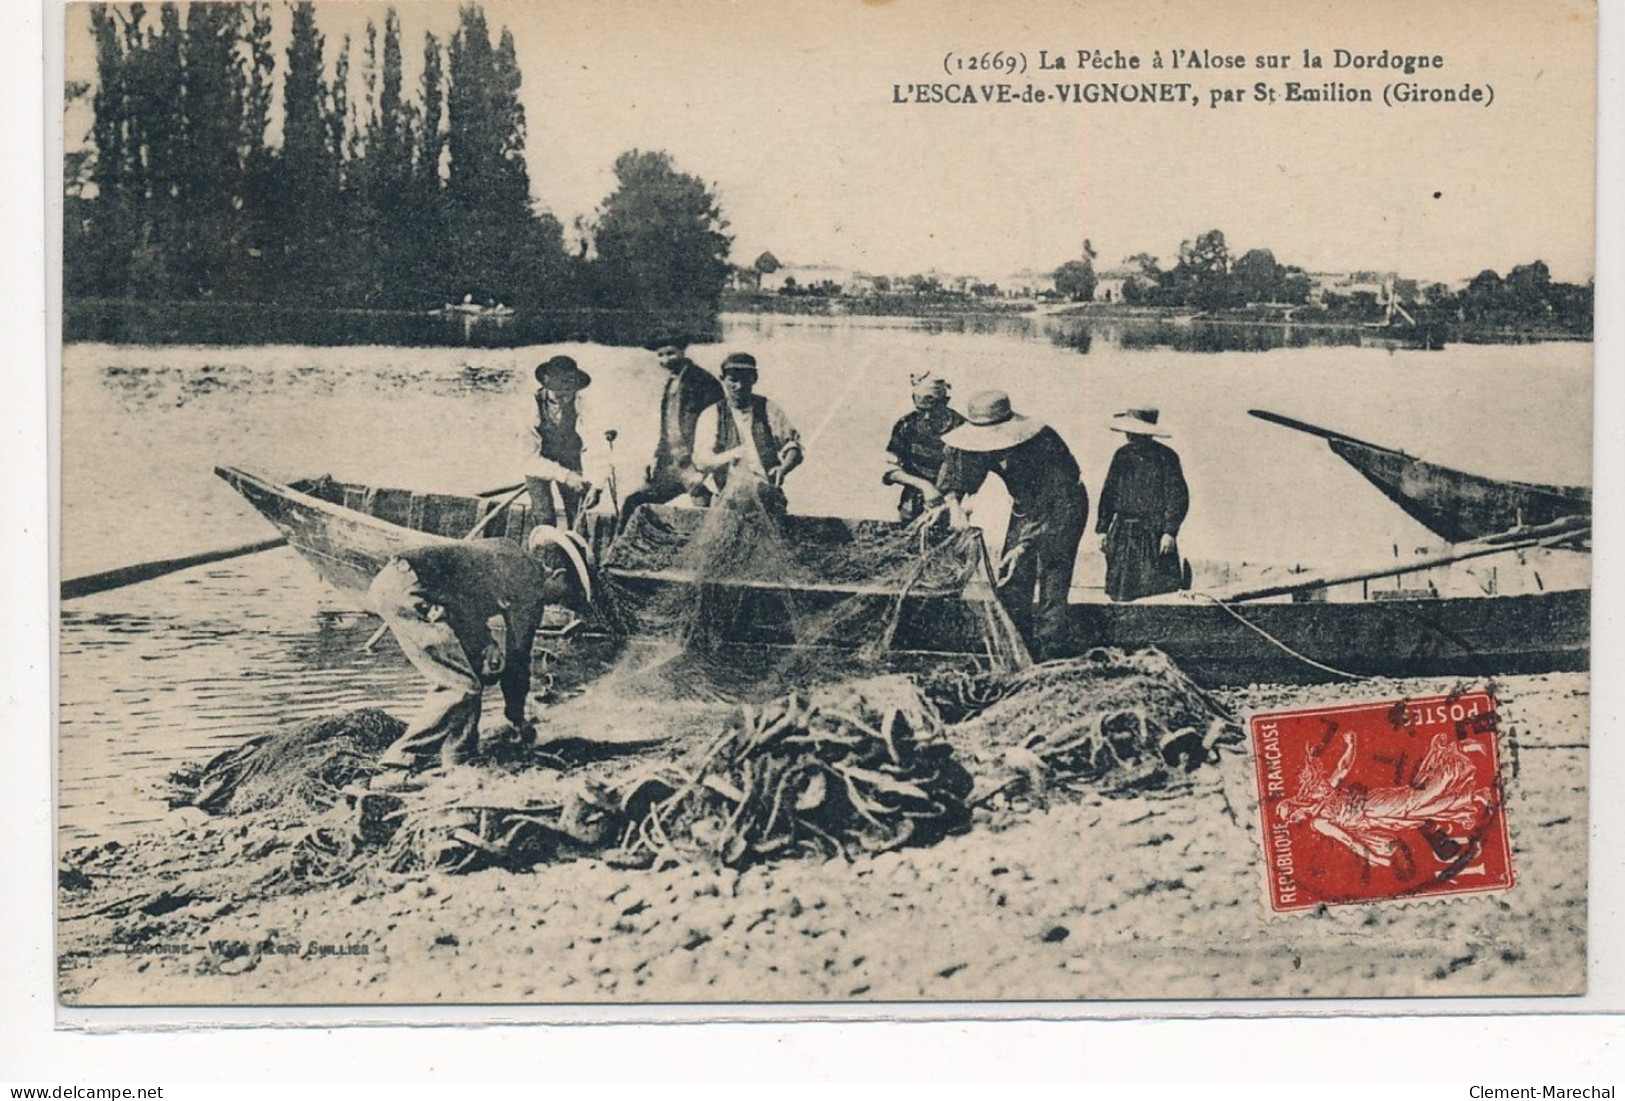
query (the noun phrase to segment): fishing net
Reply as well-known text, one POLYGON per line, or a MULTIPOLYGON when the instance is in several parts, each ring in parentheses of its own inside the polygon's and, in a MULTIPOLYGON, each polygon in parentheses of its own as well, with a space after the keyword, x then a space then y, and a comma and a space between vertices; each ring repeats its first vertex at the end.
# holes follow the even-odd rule
POLYGON ((1155 649, 1131 653, 1101 648, 1080 657, 1044 663, 1004 678, 950 674, 926 683, 927 692, 961 720, 947 730, 956 751, 982 779, 973 802, 988 802, 999 796, 1040 793, 1050 782, 1083 781, 1100 791, 1125 792, 1163 786, 1216 760, 1217 746, 1242 741, 1242 732, 1228 711, 1180 671, 1168 657, 1155 649))
POLYGON ((376 757, 405 731, 405 724, 378 709, 364 709, 341 715, 320 718, 253 739, 219 755, 200 768, 176 772, 170 776, 170 806, 193 806, 212 814, 275 813, 288 818, 306 818, 334 807, 344 788, 377 772, 376 757))
POLYGON ((667 640, 689 676, 716 685, 767 684, 768 690, 878 672, 897 651, 975 654, 991 668, 1014 669, 1026 662, 1025 647, 993 593, 980 534, 972 530, 785 514, 776 489, 737 476, 709 510, 646 506, 635 513, 604 561, 607 594, 618 622, 641 637, 667 640))
POLYGON ((623 805, 632 819, 624 845, 629 854, 666 855, 735 867, 792 856, 845 857, 931 843, 970 824, 966 801, 973 780, 955 758, 933 707, 908 677, 891 676, 804 693, 792 692, 760 708, 743 705, 736 720, 695 757, 628 792, 623 805))

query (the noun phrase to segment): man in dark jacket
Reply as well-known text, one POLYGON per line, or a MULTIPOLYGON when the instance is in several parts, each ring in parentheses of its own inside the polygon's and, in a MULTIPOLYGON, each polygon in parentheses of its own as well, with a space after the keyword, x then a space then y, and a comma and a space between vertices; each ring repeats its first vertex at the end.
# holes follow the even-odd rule
POLYGON ((686 493, 699 505, 709 504, 711 495, 703 474, 693 464, 696 424, 702 411, 723 400, 723 390, 717 379, 688 358, 682 345, 668 342, 656 351, 661 366, 670 374, 662 393, 660 412, 660 434, 652 464, 648 469, 645 487, 629 496, 622 506, 621 516, 623 525, 639 505, 666 503, 686 493))
POLYGON ((1158 428, 1158 409, 1131 409, 1113 416, 1111 428, 1128 436, 1127 442, 1115 453, 1102 488, 1097 524, 1107 564, 1106 585, 1108 597, 1116 602, 1180 590, 1184 585, 1184 573, 1176 538, 1189 506, 1188 490, 1177 453, 1152 437, 1168 435, 1158 428))
POLYGON ((1066 635, 1067 600, 1080 542, 1087 525, 1088 498, 1076 460, 1059 434, 1039 420, 1013 413, 1007 393, 986 390, 969 398, 965 408, 966 423, 943 435, 947 450, 938 488, 956 501, 979 490, 989 472, 999 475, 1011 498, 1010 515, 996 581, 1000 600, 1041 661, 1056 654, 1066 635))
POLYGON ((384 618, 408 659, 430 681, 430 695, 400 738, 378 760, 388 773, 405 774, 427 768, 460 765, 477 756, 483 688, 500 683, 506 718, 518 728, 525 728, 534 638, 546 604, 590 593, 588 575, 579 551, 560 531, 540 527, 533 535, 530 555, 504 538, 479 539, 403 550, 383 567, 369 588, 369 606, 384 618))

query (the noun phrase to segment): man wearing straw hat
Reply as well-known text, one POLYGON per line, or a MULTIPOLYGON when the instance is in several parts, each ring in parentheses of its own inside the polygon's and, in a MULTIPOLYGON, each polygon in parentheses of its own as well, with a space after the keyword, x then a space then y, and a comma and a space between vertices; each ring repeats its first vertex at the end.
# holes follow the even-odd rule
POLYGON ((1180 590, 1186 584, 1176 538, 1189 506, 1188 490, 1177 453, 1153 437, 1167 438, 1168 433, 1159 427, 1159 411, 1154 408, 1134 408, 1115 414, 1109 427, 1129 437, 1113 456, 1101 493, 1097 525, 1107 563, 1106 590, 1112 601, 1130 601, 1141 597, 1180 590))
POLYGON ((898 506, 899 519, 904 523, 912 521, 928 508, 934 508, 942 503, 942 495, 936 486, 943 464, 945 452, 944 434, 964 423, 964 418, 948 406, 949 383, 927 370, 910 375, 914 410, 895 422, 886 449, 891 463, 881 478, 884 483, 903 487, 898 506))
POLYGON ((1007 393, 990 390, 971 395, 964 408, 965 423, 943 435, 947 450, 938 488, 956 502, 979 489, 990 472, 1000 476, 1012 501, 1003 552, 995 575, 999 599, 1041 660, 1055 655, 1067 634, 1067 600, 1079 546, 1087 525, 1088 497, 1076 460, 1059 434, 1039 420, 1014 413, 1007 393))

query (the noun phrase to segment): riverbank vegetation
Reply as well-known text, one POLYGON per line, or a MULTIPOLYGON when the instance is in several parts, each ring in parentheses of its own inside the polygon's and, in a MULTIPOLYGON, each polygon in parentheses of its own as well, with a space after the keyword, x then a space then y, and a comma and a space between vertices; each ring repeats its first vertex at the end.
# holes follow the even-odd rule
POLYGON ((313 3, 291 4, 285 55, 273 49, 273 5, 264 2, 97 6, 88 9, 97 79, 67 88, 70 105, 88 101, 92 118, 83 148, 72 148, 65 161, 64 288, 71 319, 75 305, 224 303, 368 311, 544 312, 580 320, 597 313, 615 317, 614 332, 582 334, 635 341, 672 326, 704 329, 715 324, 731 241, 711 187, 657 151, 629 151, 615 161, 616 187, 591 218, 576 218, 570 247, 560 217, 533 201, 515 41, 506 28, 494 33, 479 5, 465 6, 448 42, 426 32, 415 95, 403 79, 404 35, 394 8, 356 44, 347 33, 334 52, 319 27, 313 3))

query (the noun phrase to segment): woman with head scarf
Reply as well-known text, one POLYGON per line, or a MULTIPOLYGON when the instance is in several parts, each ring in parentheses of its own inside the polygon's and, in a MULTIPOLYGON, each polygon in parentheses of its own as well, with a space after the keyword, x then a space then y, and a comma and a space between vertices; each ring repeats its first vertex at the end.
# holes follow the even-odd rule
POLYGON ((965 418, 948 406, 949 383, 927 370, 910 375, 914 409, 895 423, 886 449, 891 463, 881 478, 885 484, 902 486, 902 492, 898 504, 899 519, 905 523, 912 521, 928 508, 934 508, 942 503, 943 497, 936 484, 943 465, 945 450, 943 435, 963 424, 965 418))

